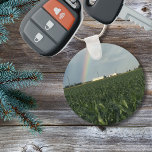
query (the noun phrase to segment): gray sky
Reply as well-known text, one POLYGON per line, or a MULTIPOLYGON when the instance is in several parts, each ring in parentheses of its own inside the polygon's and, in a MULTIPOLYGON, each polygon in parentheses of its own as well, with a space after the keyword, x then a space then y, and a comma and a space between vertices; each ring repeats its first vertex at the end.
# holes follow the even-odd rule
POLYGON ((103 43, 102 44, 102 49, 103 57, 99 60, 98 61, 91 59, 86 49, 84 49, 77 54, 75 56, 71 61, 68 66, 65 73, 64 78, 64 83, 63 81, 64 87, 69 85, 77 84, 77 83, 90 81, 94 78, 96 78, 99 76, 97 75, 102 76, 106 75, 107 76, 114 73, 123 73, 129 70, 133 70, 133 69, 138 67, 139 66, 139 62, 137 60, 131 53, 120 47, 115 45, 111 45, 103 43))

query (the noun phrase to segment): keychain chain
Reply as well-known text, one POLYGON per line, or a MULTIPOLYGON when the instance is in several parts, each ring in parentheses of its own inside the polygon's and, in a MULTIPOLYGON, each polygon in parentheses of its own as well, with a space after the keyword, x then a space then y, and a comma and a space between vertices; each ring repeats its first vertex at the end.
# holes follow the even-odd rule
MULTIPOLYGON (((107 29, 108 25, 104 25, 103 29, 102 30, 98 36, 99 38, 104 34, 107 29)), ((75 37, 76 39, 80 41, 85 42, 85 40, 76 36, 75 37)))

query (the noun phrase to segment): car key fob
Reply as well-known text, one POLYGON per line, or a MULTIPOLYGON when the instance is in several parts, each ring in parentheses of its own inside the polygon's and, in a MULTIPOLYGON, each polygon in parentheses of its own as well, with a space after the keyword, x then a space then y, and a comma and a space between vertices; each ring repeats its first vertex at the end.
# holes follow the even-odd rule
POLYGON ((90 4, 90 0, 83 0, 83 5, 86 12, 92 17, 98 21, 102 23, 107 25, 112 23, 115 20, 119 13, 123 5, 124 0, 96 0, 93 5, 90 4))
POLYGON ((40 54, 46 56, 52 56, 56 54, 62 50, 68 43, 72 38, 78 29, 82 22, 83 18, 83 12, 81 4, 79 0, 43 0, 40 2, 32 9, 28 13, 23 20, 20 27, 20 32, 23 39, 27 42, 29 46, 40 54))

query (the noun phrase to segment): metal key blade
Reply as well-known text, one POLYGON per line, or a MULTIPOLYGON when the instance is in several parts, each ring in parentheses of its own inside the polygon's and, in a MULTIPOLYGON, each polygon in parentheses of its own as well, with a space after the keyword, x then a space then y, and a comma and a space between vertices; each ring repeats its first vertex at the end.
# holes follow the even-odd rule
POLYGON ((137 12, 128 7, 124 5, 123 6, 118 16, 119 17, 122 19, 127 20, 133 21, 134 22, 141 27, 145 27, 144 28, 146 31, 151 30, 152 30, 152 20, 146 17, 145 17, 137 12))

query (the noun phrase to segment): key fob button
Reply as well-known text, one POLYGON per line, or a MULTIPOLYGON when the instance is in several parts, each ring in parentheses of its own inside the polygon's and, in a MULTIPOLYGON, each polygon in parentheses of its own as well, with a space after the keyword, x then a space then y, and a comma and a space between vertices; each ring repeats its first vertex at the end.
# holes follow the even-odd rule
POLYGON ((30 43, 35 44, 33 45, 29 45, 33 47, 33 49, 36 49, 40 54, 45 55, 51 54, 50 50, 52 50, 53 53, 53 49, 54 50, 56 46, 55 42, 54 42, 46 35, 33 23, 30 21, 28 21, 24 29, 25 36, 26 36, 28 40, 30 40, 29 44, 30 43))
POLYGON ((32 16, 32 20, 43 29, 44 32, 46 33, 51 37, 58 43, 63 43, 61 42, 65 39, 63 38, 66 37, 68 33, 62 26, 49 15, 46 11, 41 8, 32 16))
POLYGON ((79 0, 74 1, 70 2, 72 0, 41 0, 38 4, 29 11, 22 21, 20 27, 20 33, 23 39, 32 49, 36 51, 40 54, 46 56, 53 56, 57 54, 65 48, 75 34, 78 29, 80 26, 83 20, 83 8, 79 0), (78 4, 79 4, 78 7, 74 7, 78 4))
POLYGON ((75 18, 69 10, 62 4, 60 2, 56 0, 49 0, 48 2, 43 5, 43 8, 57 20, 62 26, 68 30, 70 30, 73 24, 74 24, 75 18))

